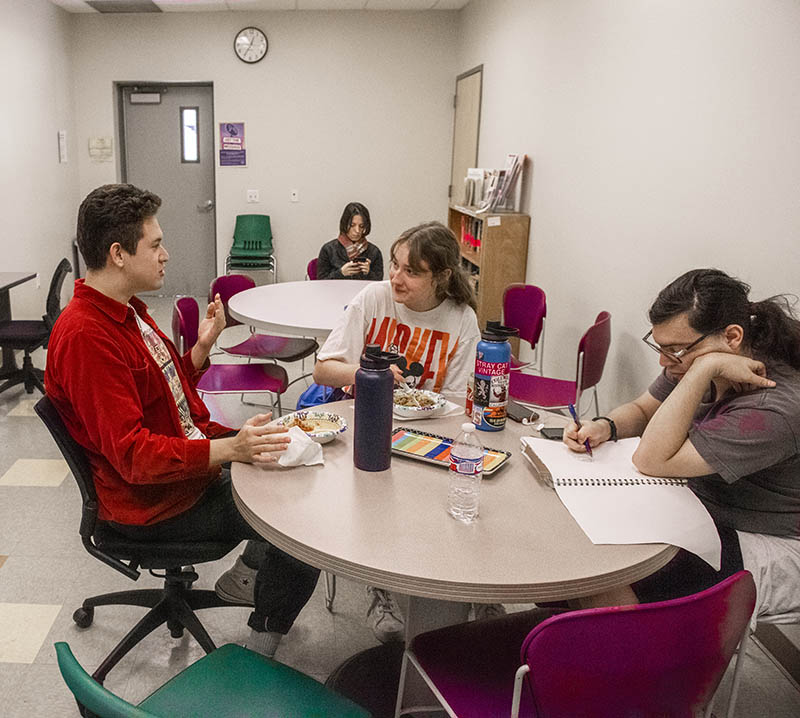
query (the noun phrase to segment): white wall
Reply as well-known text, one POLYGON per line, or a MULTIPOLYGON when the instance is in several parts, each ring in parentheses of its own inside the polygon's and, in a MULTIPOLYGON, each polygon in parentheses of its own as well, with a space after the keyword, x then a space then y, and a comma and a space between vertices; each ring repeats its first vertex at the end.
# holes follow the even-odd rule
POLYGON ((519 151, 533 157, 533 175, 522 210, 533 215, 527 281, 543 287, 549 298, 544 370, 551 375, 573 378, 577 340, 600 309, 612 312, 613 347, 600 389, 602 411, 643 391, 657 370, 656 357, 638 341, 649 327, 645 312, 658 290, 681 272, 697 266, 717 266, 752 283, 754 298, 800 290, 800 4, 794 0, 475 0, 462 11, 458 73, 483 63, 484 72, 479 165, 501 167, 506 152, 519 151))
MULTIPOLYGON (((400 231, 422 220, 446 218, 457 32, 457 13, 312 12, 238 13, 77 16, 74 50, 77 134, 82 147, 91 135, 116 135, 113 90, 114 81, 214 82, 215 122, 245 121, 248 168, 216 168, 218 258, 221 266, 230 246, 236 213, 256 212, 271 214, 282 281, 303 278, 308 260, 317 254, 321 244, 337 235, 340 214, 347 201, 361 201, 369 207, 374 225, 371 238, 386 252, 400 231), (270 45, 267 58, 249 67, 236 59, 231 48, 236 31, 248 25, 257 25, 266 31, 270 45), (260 189, 261 204, 246 204, 246 189, 260 189), (288 202, 292 188, 300 189, 300 203, 288 202)), ((80 152, 80 193, 119 178, 117 164, 91 164, 86 152, 80 152)), ((164 227, 168 247, 170 227, 164 227)))
MULTIPOLYGON (((74 235, 77 192, 76 142, 73 124, 69 42, 70 17, 46 0, 0 0, 0 80, 3 96, 0 118, 0 211, 2 219, 0 271, 35 271, 40 273, 41 287, 30 281, 11 290, 12 316, 19 319, 39 319, 44 312, 46 293, 51 276, 61 257, 71 258, 71 240, 74 235), (68 163, 59 165, 57 135, 60 128, 68 131, 68 163)), ((65 298, 71 293, 71 277, 67 277, 64 293, 65 298)))

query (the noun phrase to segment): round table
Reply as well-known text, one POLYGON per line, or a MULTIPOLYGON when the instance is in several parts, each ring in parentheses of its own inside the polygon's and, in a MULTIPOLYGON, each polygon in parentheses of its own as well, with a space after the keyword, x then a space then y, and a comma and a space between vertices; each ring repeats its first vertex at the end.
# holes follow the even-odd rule
POLYGON ((240 292, 230 298, 228 306, 231 315, 243 323, 272 333, 324 338, 334 327, 343 314, 345 308, 360 291, 372 282, 365 280, 316 280, 287 282, 263 285, 240 292))
MULTIPOLYGON (((519 450, 519 438, 534 431, 510 420, 502 432, 479 432, 483 445, 513 452, 507 464, 482 483, 479 519, 467 526, 446 514, 448 471, 433 465, 395 456, 389 471, 373 473, 356 469, 352 461, 352 400, 325 405, 325 409, 344 415, 350 429, 324 448, 325 465, 287 469, 234 463, 232 475, 236 502, 247 521, 270 542, 294 556, 324 570, 370 584, 419 597, 465 602, 542 602, 588 596, 631 583, 653 573, 671 559, 678 549, 665 544, 593 545, 551 489, 538 480, 519 450)), ((466 417, 458 415, 406 423, 409 427, 453 437, 466 417)), ((396 418, 395 426, 405 423, 396 418)))
MULTIPOLYGON (((324 409, 345 416, 349 429, 324 448, 325 465, 290 468, 233 463, 232 470, 234 500, 243 516, 267 540, 297 558, 329 572, 409 595, 405 624, 406 646, 416 634, 467 620, 470 603, 519 603, 552 601, 588 596, 632 583, 658 570, 674 556, 678 548, 665 544, 593 545, 551 489, 541 482, 520 452, 520 436, 534 434, 533 428, 509 421, 502 432, 478 432, 484 446, 513 452, 506 465, 482 482, 479 519, 466 525, 447 515, 448 470, 419 461, 394 456, 389 471, 372 473, 353 467, 353 400, 326 404, 324 409)), ((349 660, 335 672, 333 687, 358 700, 377 716, 391 716, 399 679, 399 653, 390 643, 349 660), (363 684, 365 666, 369 667, 371 684, 365 702, 363 692, 349 693, 347 689, 363 684)), ((394 424, 454 438, 466 417, 461 414, 413 422, 395 420, 394 424)), ((433 704, 428 689, 419 677, 410 672, 405 676, 404 707, 433 704)), ((547 414, 548 426, 564 426, 567 418, 547 414)))

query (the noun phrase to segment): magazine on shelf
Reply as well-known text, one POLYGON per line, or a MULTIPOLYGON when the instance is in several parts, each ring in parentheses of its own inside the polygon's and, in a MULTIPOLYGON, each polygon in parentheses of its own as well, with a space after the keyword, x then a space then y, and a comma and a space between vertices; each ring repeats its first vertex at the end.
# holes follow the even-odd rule
POLYGON ((465 180, 465 205, 475 208, 476 213, 481 213, 501 208, 507 208, 513 200, 515 189, 527 155, 512 153, 507 155, 504 169, 493 169, 469 168, 465 180))

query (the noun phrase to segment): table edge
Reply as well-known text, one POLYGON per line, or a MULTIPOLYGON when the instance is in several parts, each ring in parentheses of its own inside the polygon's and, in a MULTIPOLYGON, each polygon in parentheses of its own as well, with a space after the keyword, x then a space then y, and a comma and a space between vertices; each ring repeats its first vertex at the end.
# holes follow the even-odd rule
MULTIPOLYGON (((36 278, 38 272, 33 272, 28 275, 24 276, 13 282, 5 285, 0 288, 0 291, 5 292, 21 284, 36 278)), ((21 274, 25 274, 23 271, 21 274)))
POLYGON ((234 500, 239 511, 250 526, 272 544, 294 557, 320 569, 364 583, 415 596, 445 600, 484 603, 504 602, 519 603, 564 600, 589 596, 630 584, 650 575, 668 563, 678 551, 678 547, 664 543, 661 552, 635 565, 602 575, 571 581, 566 585, 562 582, 486 586, 482 584, 462 583, 419 577, 412 577, 383 570, 370 568, 341 559, 309 547, 276 530, 255 515, 239 496, 234 483, 232 489, 234 500))

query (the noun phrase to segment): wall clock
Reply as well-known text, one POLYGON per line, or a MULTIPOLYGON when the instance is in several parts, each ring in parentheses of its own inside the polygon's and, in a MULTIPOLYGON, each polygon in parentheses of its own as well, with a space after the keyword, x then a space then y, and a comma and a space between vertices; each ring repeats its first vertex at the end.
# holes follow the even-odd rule
POLYGON ((268 49, 268 41, 264 32, 255 27, 246 27, 237 33, 234 40, 234 50, 238 58, 244 62, 250 64, 258 63, 266 54, 268 49))

